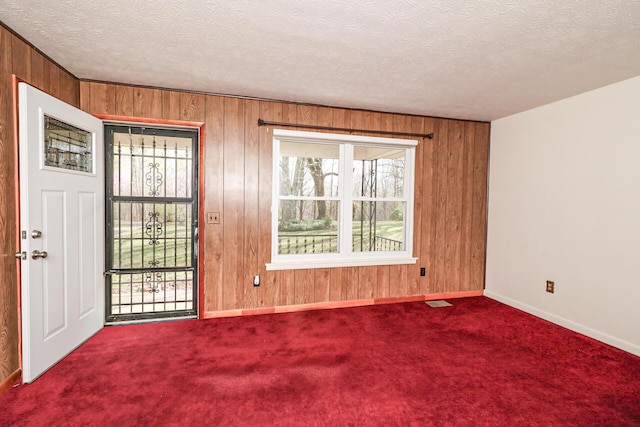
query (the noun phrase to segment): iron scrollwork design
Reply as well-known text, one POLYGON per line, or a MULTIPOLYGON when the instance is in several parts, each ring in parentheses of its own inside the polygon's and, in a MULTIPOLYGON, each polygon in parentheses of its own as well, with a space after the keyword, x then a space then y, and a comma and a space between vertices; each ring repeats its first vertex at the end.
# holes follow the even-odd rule
POLYGON ((159 245, 159 238, 163 233, 163 225, 159 218, 160 218, 159 212, 149 212, 150 219, 145 224, 145 233, 149 238, 149 245, 159 245))
POLYGON ((159 283, 163 282, 162 281, 162 273, 158 272, 152 273, 154 272, 147 272, 145 275, 145 281, 148 288, 147 292, 152 293, 160 293, 160 288, 159 283))
POLYGON ((160 167, 159 163, 154 163, 152 162, 148 164, 150 169, 145 175, 145 181, 149 189, 148 195, 154 197, 160 196, 160 188, 163 183, 163 175, 158 168, 160 167))

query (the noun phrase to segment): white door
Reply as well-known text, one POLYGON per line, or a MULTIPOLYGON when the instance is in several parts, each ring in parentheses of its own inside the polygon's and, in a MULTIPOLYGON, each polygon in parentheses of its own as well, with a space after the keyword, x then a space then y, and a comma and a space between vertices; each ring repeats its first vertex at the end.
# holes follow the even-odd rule
POLYGON ((24 83, 19 83, 19 138, 21 266, 22 342, 23 382, 31 382, 104 326, 103 266, 104 262, 104 212, 103 125, 100 120, 38 90, 24 83))

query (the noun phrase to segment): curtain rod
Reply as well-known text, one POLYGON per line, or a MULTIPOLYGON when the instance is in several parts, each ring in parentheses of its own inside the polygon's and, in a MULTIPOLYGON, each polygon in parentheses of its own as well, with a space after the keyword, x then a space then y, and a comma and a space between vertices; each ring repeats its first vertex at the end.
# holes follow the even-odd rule
POLYGON ((325 126, 310 125, 290 123, 266 121, 262 119, 258 119, 258 126, 271 126, 294 127, 309 129, 341 131, 350 132, 356 132, 380 134, 400 136, 408 136, 425 138, 429 139, 433 139, 434 133, 425 134, 404 132, 388 131, 377 130, 359 129, 344 128, 325 126))

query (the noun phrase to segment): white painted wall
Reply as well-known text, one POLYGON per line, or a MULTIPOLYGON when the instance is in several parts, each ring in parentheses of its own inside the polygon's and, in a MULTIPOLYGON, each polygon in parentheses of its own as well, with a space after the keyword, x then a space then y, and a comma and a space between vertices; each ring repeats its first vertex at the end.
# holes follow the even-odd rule
POLYGON ((640 76, 492 122, 489 185, 487 266, 485 295, 640 356, 640 76), (546 279, 555 281, 555 294, 545 293, 546 279))

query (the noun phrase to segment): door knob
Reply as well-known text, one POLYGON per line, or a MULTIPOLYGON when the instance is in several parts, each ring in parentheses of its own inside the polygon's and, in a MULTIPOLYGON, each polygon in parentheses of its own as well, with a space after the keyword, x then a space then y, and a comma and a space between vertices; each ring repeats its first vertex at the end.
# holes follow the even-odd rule
POLYGON ((42 251, 34 250, 33 252, 32 250, 31 258, 35 260, 35 259, 42 258, 47 258, 48 254, 46 251, 42 251))
POLYGON ((27 253, 23 251, 21 252, 19 252, 15 253, 15 257, 19 259, 26 260, 27 258, 27 253))
POLYGON ((31 234, 32 238, 37 239, 35 238, 40 238, 42 236, 42 232, 38 230, 32 230, 31 234))

